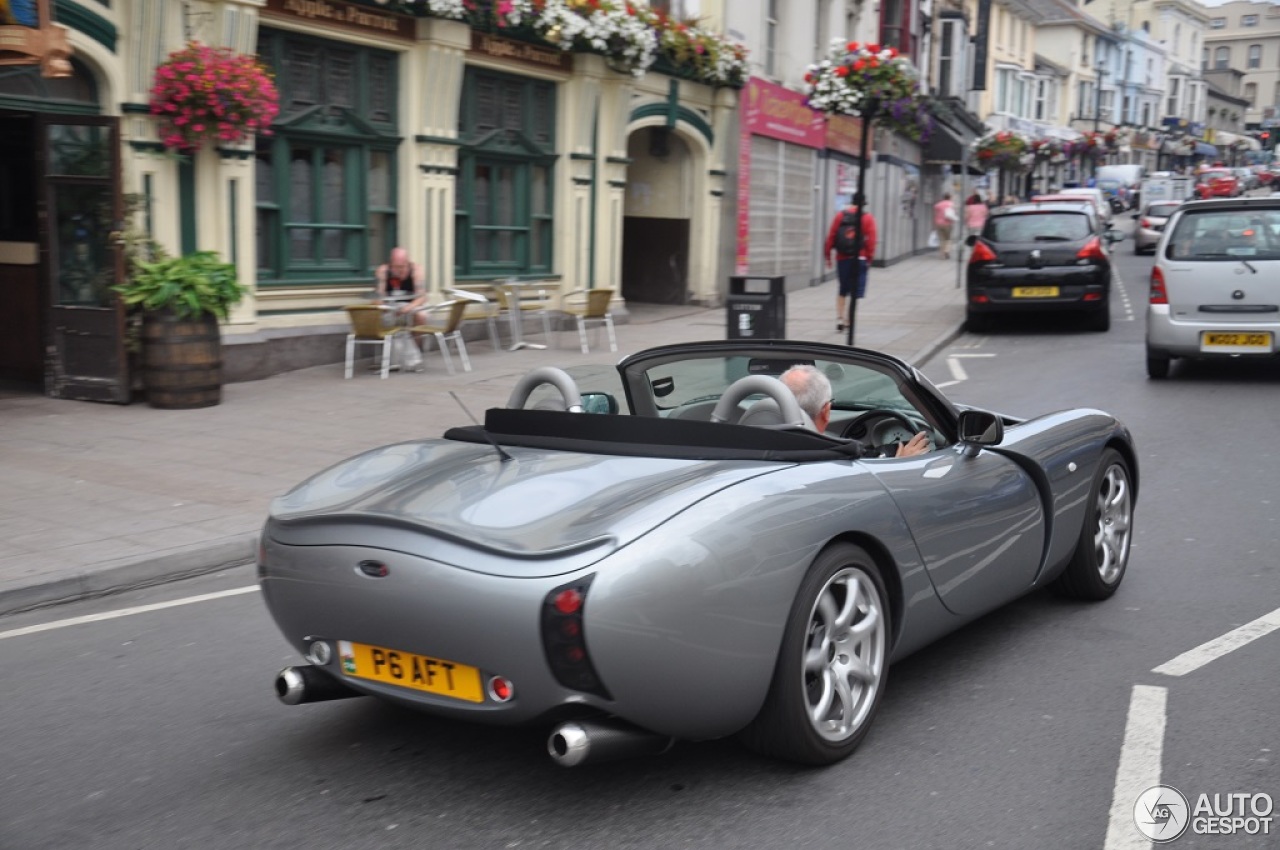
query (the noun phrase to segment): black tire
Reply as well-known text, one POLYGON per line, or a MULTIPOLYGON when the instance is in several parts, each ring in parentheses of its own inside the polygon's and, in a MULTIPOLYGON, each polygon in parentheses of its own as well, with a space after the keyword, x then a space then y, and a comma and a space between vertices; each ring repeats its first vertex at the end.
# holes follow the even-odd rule
POLYGON ((1108 448, 1104 451, 1093 477, 1092 487, 1077 545, 1069 564, 1053 585, 1053 589, 1062 595, 1084 600, 1103 600, 1113 595, 1124 577, 1130 552, 1134 506, 1133 485, 1128 465, 1116 450, 1108 448))
POLYGON ((1088 326, 1090 330, 1098 332, 1105 332, 1110 330, 1111 322, 1109 304, 1104 304, 1103 308, 1090 313, 1088 320, 1088 326))
POLYGON ((1148 350, 1146 358, 1146 370, 1149 378, 1159 380, 1166 379, 1169 375, 1171 363, 1171 358, 1166 355, 1160 355, 1148 350))
POLYGON ((761 711, 741 735, 745 744, 757 752, 780 759, 810 765, 828 765, 848 757, 866 736, 881 702, 887 679, 891 628, 887 593, 874 561, 862 548, 847 544, 829 546, 814 561, 796 595, 788 619, 770 687, 761 711))
POLYGON ((988 332, 992 325, 992 318, 988 315, 969 312, 966 315, 965 328, 967 332, 976 334, 988 332))

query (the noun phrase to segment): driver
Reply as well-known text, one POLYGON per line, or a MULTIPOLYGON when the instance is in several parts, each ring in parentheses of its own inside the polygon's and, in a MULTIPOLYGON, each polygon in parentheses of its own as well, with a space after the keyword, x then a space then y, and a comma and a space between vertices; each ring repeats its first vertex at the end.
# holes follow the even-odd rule
MULTIPOLYGON (((798 365, 790 368, 779 377, 795 395, 800 407, 813 420, 817 433, 824 433, 830 419, 833 392, 829 379, 813 365, 798 365)), ((864 456, 873 457, 910 457, 931 451, 926 431, 919 431, 906 443, 898 442, 894 451, 890 453, 892 446, 872 447, 864 456)))

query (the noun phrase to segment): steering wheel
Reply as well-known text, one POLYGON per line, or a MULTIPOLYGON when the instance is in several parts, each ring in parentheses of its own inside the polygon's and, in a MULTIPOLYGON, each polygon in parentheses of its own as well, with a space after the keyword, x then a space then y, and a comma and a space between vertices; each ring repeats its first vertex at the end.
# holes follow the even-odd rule
POLYGON ((763 394, 774 400, 785 423, 797 427, 804 427, 805 417, 795 396, 789 388, 777 378, 765 375, 749 375, 739 379, 729 386, 720 398, 711 415, 710 421, 722 423, 733 420, 742 401, 753 394, 763 394))
POLYGON ((573 379, 563 370, 553 367, 539 367, 526 374, 518 381, 509 398, 506 407, 510 409, 522 409, 534 389, 544 384, 550 385, 559 391, 565 410, 576 413, 583 413, 583 408, 580 393, 573 379))
POLYGON ((913 435, 922 429, 920 423, 915 422, 899 411, 883 408, 874 408, 860 414, 846 423, 841 431, 840 437, 858 439, 873 445, 881 445, 887 442, 880 438, 880 428, 876 428, 877 420, 891 420, 902 425, 913 435))

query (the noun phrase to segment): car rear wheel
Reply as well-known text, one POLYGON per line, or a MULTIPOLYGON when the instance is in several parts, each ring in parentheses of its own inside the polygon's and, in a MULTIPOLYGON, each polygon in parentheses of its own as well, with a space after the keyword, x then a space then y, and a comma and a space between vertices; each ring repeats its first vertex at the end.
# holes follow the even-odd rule
POLYGON ((1131 477, 1127 464, 1115 449, 1106 449, 1094 475, 1090 499, 1075 551, 1066 569, 1056 582, 1053 588, 1064 595, 1082 599, 1099 600, 1109 598, 1119 586, 1126 570, 1130 549, 1134 503, 1131 477))
POLYGON ((832 764, 849 756, 867 734, 882 697, 888 671, 889 610, 887 594, 875 563, 863 549, 845 543, 826 548, 813 563, 793 602, 771 684, 762 710, 742 734, 745 744, 760 753, 787 760, 812 765, 832 764))
POLYGON ((1103 308, 1095 311, 1089 316, 1088 326, 1092 331, 1104 332, 1110 330, 1111 322, 1109 306, 1104 304, 1103 308))
POLYGON ((1148 350, 1146 360, 1146 368, 1149 378, 1154 379, 1164 379, 1168 377, 1171 363, 1171 358, 1166 355, 1161 355, 1148 350))
POLYGON ((991 329, 992 321, 991 317, 988 315, 969 312, 966 316, 965 329, 970 333, 984 333, 991 329))

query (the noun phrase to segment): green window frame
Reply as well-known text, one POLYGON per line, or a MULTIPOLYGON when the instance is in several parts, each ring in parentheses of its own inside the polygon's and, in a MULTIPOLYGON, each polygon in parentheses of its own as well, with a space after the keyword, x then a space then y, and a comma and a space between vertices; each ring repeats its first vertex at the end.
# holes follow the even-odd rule
POLYGON ((273 125, 273 134, 257 139, 255 185, 258 285, 328 284, 369 279, 397 241, 397 178, 396 151, 401 140, 396 133, 396 53, 263 28, 259 38, 259 57, 276 71, 282 112, 273 125))
POLYGON ((556 83, 474 68, 467 68, 459 118, 459 134, 462 145, 459 152, 455 218, 455 277, 459 279, 491 279, 496 277, 547 276, 553 271, 555 142, 556 83))

